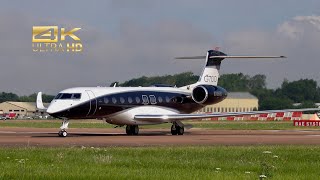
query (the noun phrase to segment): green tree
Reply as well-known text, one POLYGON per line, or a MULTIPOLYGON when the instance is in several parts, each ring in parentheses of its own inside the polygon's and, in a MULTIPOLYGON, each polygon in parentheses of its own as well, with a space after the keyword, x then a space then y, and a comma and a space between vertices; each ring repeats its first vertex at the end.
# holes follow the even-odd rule
POLYGON ((3 92, 0 94, 0 102, 11 101, 17 101, 19 100, 19 96, 13 93, 9 93, 3 92))
POLYGON ((278 90, 278 94, 281 95, 282 95, 294 101, 295 102, 301 102, 308 101, 315 102, 320 100, 319 91, 320 93, 318 86, 317 88, 317 83, 315 80, 309 79, 299 79, 301 80, 290 82, 284 81, 281 87, 282 88, 278 90))

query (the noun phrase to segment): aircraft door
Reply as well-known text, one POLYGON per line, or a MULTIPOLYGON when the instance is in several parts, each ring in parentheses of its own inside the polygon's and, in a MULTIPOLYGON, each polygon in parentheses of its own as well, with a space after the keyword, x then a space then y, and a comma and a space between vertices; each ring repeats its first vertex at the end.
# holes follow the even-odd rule
POLYGON ((89 107, 88 112, 86 116, 92 116, 96 113, 97 107, 97 99, 94 93, 92 92, 94 91, 89 90, 85 90, 85 91, 88 96, 90 100, 89 103, 89 107))

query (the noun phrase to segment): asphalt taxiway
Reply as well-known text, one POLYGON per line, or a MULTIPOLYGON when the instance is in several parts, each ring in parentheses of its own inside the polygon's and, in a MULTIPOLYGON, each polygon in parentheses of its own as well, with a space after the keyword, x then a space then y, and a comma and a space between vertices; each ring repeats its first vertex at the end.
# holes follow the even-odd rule
POLYGON ((141 129, 139 136, 128 136, 124 133, 124 129, 78 128, 72 128, 68 130, 68 137, 58 137, 57 133, 58 129, 50 128, 0 128, 0 147, 25 147, 29 146, 60 147, 85 146, 86 147, 101 147, 124 146, 130 147, 149 146, 161 146, 202 145, 281 145, 279 144, 288 145, 292 144, 297 145, 320 145, 320 131, 316 130, 219 130, 197 129, 193 128, 186 131, 184 135, 180 136, 172 136, 168 130, 164 129, 141 129))

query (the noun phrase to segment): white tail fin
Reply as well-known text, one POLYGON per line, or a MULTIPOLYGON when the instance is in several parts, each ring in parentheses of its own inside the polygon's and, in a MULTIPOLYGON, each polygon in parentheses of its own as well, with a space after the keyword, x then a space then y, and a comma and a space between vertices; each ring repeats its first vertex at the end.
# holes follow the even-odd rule
POLYGON ((202 73, 198 81, 198 84, 204 84, 217 86, 219 77, 219 73, 221 62, 224 58, 220 58, 219 56, 225 56, 227 55, 219 51, 214 50, 210 50, 207 52, 206 59, 206 63, 202 73))
POLYGON ((182 57, 178 57, 175 59, 206 59, 206 63, 201 75, 197 83, 188 86, 184 86, 189 89, 193 87, 194 86, 201 84, 212 85, 217 86, 219 77, 219 72, 221 64, 221 61, 226 58, 287 58, 284 56, 229 56, 224 53, 220 51, 214 50, 209 50, 206 56, 202 56, 182 57))

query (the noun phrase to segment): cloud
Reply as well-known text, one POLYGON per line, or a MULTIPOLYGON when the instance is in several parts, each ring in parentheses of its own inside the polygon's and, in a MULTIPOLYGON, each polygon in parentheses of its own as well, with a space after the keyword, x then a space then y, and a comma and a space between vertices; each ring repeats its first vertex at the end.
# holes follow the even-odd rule
POLYGON ((318 69, 320 62, 318 58, 320 54, 319 50, 320 44, 320 16, 313 15, 311 16, 296 16, 289 20, 282 23, 277 27, 269 31, 258 29, 247 29, 243 31, 230 33, 226 39, 226 45, 229 53, 244 54, 253 54, 284 55, 288 57, 285 61, 272 61, 266 60, 256 61, 228 62, 224 72, 242 72, 252 74, 258 74, 256 73, 266 74, 269 87, 276 87, 280 86, 284 78, 291 80, 296 80, 302 78, 309 78, 316 79, 319 83, 320 79, 318 69), (232 64, 236 66, 231 67, 232 64))

